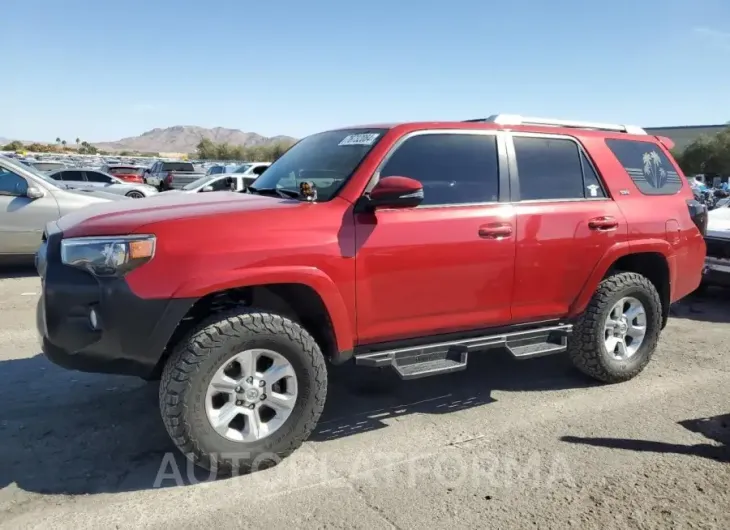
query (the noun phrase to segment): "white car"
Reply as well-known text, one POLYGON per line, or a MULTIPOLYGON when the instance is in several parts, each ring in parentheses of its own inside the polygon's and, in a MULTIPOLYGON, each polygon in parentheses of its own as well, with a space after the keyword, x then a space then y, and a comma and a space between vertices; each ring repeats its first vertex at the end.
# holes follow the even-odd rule
POLYGON ((718 285, 730 287, 730 203, 726 203, 708 212, 707 230, 705 236, 706 247, 707 247, 703 280, 703 285, 718 285))
POLYGON ((164 192, 165 195, 177 193, 194 193, 216 191, 234 191, 239 192, 244 190, 247 185, 246 180, 244 175, 230 174, 219 174, 217 175, 211 175, 202 177, 186 185, 181 189, 164 192))
POLYGON ((144 184, 137 184, 126 182, 119 178, 95 169, 85 168, 66 168, 49 173, 48 176, 58 182, 59 187, 68 189, 87 190, 91 190, 120 195, 135 199, 148 197, 159 193, 157 189, 151 186, 144 184))
POLYGON ((239 174, 244 176, 248 186, 272 164, 269 162, 250 162, 241 165, 232 172, 234 174, 239 174))

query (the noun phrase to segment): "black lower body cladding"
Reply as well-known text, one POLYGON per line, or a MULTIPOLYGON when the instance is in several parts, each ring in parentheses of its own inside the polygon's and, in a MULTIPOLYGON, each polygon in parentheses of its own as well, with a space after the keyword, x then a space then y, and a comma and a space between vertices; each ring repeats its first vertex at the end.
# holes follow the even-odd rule
POLYGON ((63 265, 60 260, 61 232, 50 233, 39 251, 36 261, 42 283, 42 291, 37 310, 37 326, 44 354, 53 362, 65 368, 89 372, 111 373, 147 377, 154 371, 161 356, 176 327, 195 301, 191 299, 144 299, 135 295, 123 278, 99 279, 85 271, 63 265))

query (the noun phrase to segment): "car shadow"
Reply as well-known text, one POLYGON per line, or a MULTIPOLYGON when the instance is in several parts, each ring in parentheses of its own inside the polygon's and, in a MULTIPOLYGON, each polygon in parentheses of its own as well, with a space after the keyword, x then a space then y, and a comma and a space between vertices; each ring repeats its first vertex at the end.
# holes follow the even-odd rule
POLYGON ((722 288, 714 288, 710 287, 700 293, 694 293, 674 304, 670 308, 670 317, 698 321, 713 323, 730 323, 730 290, 722 288))
POLYGON ((25 257, 21 258, 10 258, 2 257, 0 260, 0 279, 17 278, 37 277, 38 275, 33 262, 33 258, 29 258, 25 257))
POLYGON ((669 453, 699 457, 730 464, 730 413, 719 416, 687 420, 678 423, 680 425, 691 431, 702 435, 716 443, 703 443, 691 445, 686 445, 656 441, 613 438, 586 438, 571 436, 564 436, 560 439, 565 442, 588 445, 612 449, 628 450, 642 452, 669 453))
MULTIPOLYGON (((133 378, 66 371, 48 362, 43 355, 28 358, 0 361, 0 379, 4 382, 0 394, 4 409, 0 425, 0 489, 14 483, 22 490, 39 493, 79 495, 133 491, 180 485, 180 481, 158 480, 165 465, 175 464, 185 477, 182 484, 207 480, 209 475, 200 469, 190 478, 190 464, 174 447, 163 426, 158 410, 157 385, 133 378)), ((595 384, 574 370, 564 355, 518 362, 505 353, 496 351, 474 356, 467 371, 443 376, 403 382, 389 372, 373 374, 353 365, 331 369, 328 402, 318 427, 309 439, 316 443, 388 427, 385 419, 417 413, 442 414, 486 405, 495 401, 490 395, 493 390, 522 391, 540 391, 591 386, 595 384)))

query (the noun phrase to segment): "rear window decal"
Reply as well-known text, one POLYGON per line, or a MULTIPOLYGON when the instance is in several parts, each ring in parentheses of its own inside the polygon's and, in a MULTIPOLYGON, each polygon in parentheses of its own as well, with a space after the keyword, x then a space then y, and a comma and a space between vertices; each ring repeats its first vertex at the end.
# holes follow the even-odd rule
POLYGON ((340 146, 357 145, 362 145, 369 146, 373 144, 377 139, 379 137, 379 133, 364 133, 360 134, 354 134, 346 136, 338 145, 340 146))

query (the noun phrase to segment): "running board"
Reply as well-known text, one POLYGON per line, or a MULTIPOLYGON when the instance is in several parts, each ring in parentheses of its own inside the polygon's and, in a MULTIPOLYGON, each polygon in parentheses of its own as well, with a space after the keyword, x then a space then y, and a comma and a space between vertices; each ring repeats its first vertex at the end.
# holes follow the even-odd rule
POLYGON ((355 355, 356 364, 373 367, 392 367, 402 379, 415 379, 435 375, 450 373, 466 369, 469 352, 504 347, 517 359, 527 359, 566 351, 568 337, 572 331, 572 324, 562 324, 542 328, 435 343, 359 354, 355 355))

